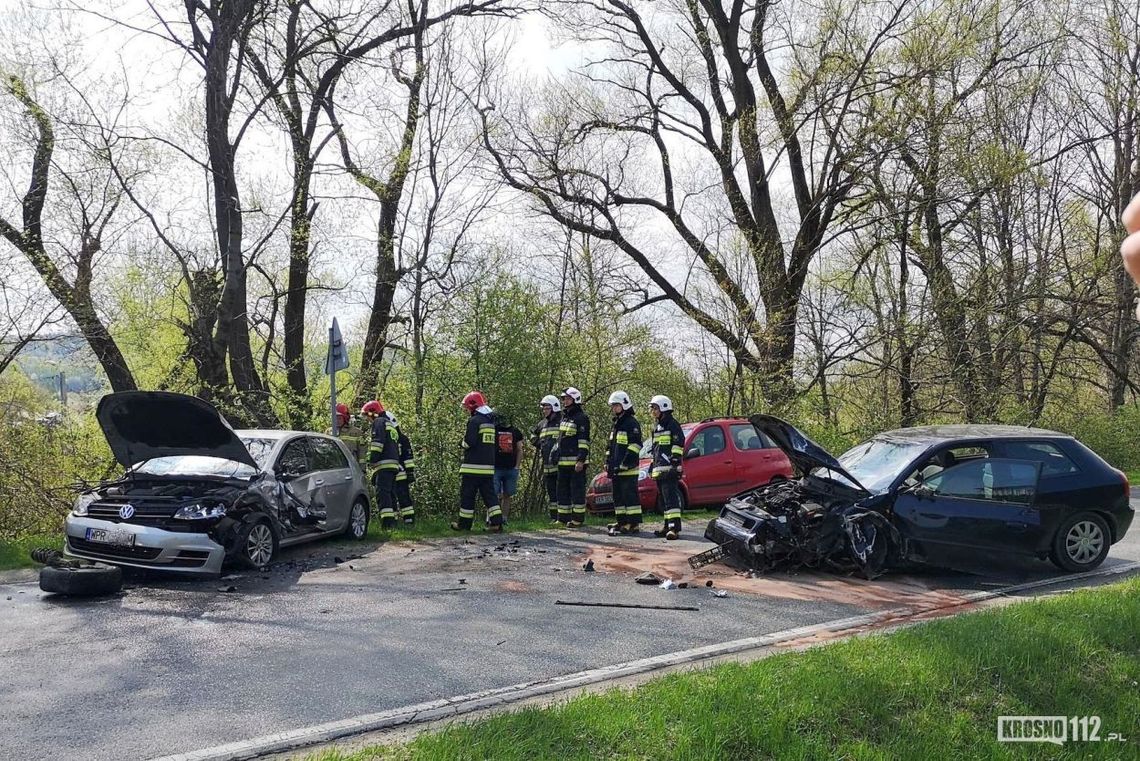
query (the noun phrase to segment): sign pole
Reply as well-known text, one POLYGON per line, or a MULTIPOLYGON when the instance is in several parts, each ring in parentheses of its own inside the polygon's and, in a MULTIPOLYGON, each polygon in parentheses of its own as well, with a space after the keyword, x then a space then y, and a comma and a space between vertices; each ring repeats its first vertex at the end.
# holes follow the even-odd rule
POLYGON ((333 358, 334 346, 334 329, 330 326, 329 333, 329 352, 328 365, 331 369, 330 377, 331 391, 330 399, 331 413, 331 427, 332 435, 337 436, 339 435, 337 414, 336 416, 337 394, 336 379, 337 365, 333 358))

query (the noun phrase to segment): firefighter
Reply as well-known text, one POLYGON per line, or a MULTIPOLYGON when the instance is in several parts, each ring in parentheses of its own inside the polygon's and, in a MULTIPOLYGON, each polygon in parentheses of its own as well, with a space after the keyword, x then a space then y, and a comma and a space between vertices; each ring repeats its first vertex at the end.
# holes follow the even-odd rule
POLYGON ((638 490, 639 455, 642 443, 641 427, 635 415, 632 401, 625 391, 615 391, 609 398, 613 421, 606 461, 606 472, 613 485, 615 522, 609 526, 609 535, 639 533, 642 514, 638 490))
POLYGON ((462 444, 464 451, 460 472, 461 480, 459 520, 450 524, 452 529, 458 531, 470 531, 474 520, 476 496, 481 496, 487 512, 486 521, 487 532, 498 533, 502 531, 502 516, 493 483, 496 448, 495 421, 493 410, 487 405, 484 394, 473 390, 464 397, 462 404, 470 416, 462 444))
MULTIPOLYGON (((346 404, 338 403, 335 408, 337 421, 337 430, 336 434, 347 447, 355 460, 364 469, 367 462, 367 451, 366 432, 358 425, 354 425, 351 417, 349 408, 346 404)), ((327 433, 332 435, 333 431, 329 429, 327 433)))
POLYGON ((683 473, 682 462, 684 451, 684 434, 680 424, 673 418, 673 404, 667 396, 657 395, 651 398, 650 407, 651 413, 656 421, 653 431, 653 445, 650 475, 657 483, 664 511, 664 524, 662 529, 653 531, 656 536, 672 540, 678 539, 681 532, 681 504, 680 479, 683 473))
POLYGON ((385 414, 397 432, 397 440, 399 467, 394 484, 395 500, 398 507, 399 517, 405 526, 414 526, 415 518, 414 501, 411 492, 411 486, 415 481, 415 464, 410 440, 391 411, 387 410, 385 414))
POLYGON ((398 433, 385 414, 385 409, 379 401, 373 400, 366 403, 362 408, 362 413, 366 419, 371 421, 371 438, 369 446, 369 473, 375 492, 380 511, 381 528, 385 530, 393 529, 396 523, 394 483, 399 470, 398 433))
POLYGON ((558 522, 572 528, 584 525, 586 517, 585 493, 586 489, 586 468, 589 452, 590 420, 580 406, 582 397, 581 392, 572 386, 562 391, 561 400, 563 411, 559 426, 559 436, 557 442, 558 470, 557 482, 558 522))
POLYGON ((560 523, 558 514, 557 493, 558 472, 557 447, 561 417, 561 403, 555 395, 546 395, 539 404, 544 417, 532 428, 531 441, 539 455, 543 467, 545 488, 549 504, 550 519, 554 523, 560 523))

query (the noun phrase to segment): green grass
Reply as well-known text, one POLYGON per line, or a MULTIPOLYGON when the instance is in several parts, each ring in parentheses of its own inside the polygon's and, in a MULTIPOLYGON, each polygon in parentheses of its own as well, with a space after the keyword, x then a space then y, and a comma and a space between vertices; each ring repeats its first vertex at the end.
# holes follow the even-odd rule
POLYGON ((0 571, 39 566, 30 557, 30 551, 38 547, 51 547, 62 550, 62 532, 55 534, 34 535, 15 540, 5 541, 0 541, 0 571))
POLYGON ((1136 485, 1140 485, 1140 470, 1131 470, 1125 472, 1130 484, 1136 485))
POLYGON ((735 759, 1138 758, 1140 733, 1140 578, 1115 585, 920 625, 887 635, 855 639, 741 665, 724 665, 697 673, 666 676, 633 690, 582 696, 551 708, 529 708, 418 737, 405 746, 375 747, 348 756, 334 751, 310 757, 322 761, 360 761, 377 758, 420 759, 735 759), (1118 731, 1127 742, 1009 745, 995 741, 998 715, 1100 715, 1103 737, 1118 731))

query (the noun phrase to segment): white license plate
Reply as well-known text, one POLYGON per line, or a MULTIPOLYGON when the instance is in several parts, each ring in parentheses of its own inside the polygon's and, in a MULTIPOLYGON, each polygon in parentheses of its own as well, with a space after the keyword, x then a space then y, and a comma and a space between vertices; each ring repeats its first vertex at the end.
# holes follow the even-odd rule
POLYGON ((108 529, 86 528, 86 540, 93 542, 124 546, 134 546, 135 542, 135 535, 131 531, 108 529))
POLYGON ((723 517, 724 522, 740 527, 743 527, 745 519, 737 514, 730 512, 723 517))
POLYGON ((595 504, 601 505, 613 503, 613 496, 607 494, 603 495, 595 495, 595 504))

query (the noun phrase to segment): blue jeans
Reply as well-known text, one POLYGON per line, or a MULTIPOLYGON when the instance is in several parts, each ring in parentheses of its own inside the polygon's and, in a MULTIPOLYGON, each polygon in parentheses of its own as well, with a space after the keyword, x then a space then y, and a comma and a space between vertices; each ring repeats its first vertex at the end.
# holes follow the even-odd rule
POLYGON ((497 468, 495 469, 493 478, 495 493, 501 495, 513 496, 517 490, 519 478, 519 468, 497 468))

